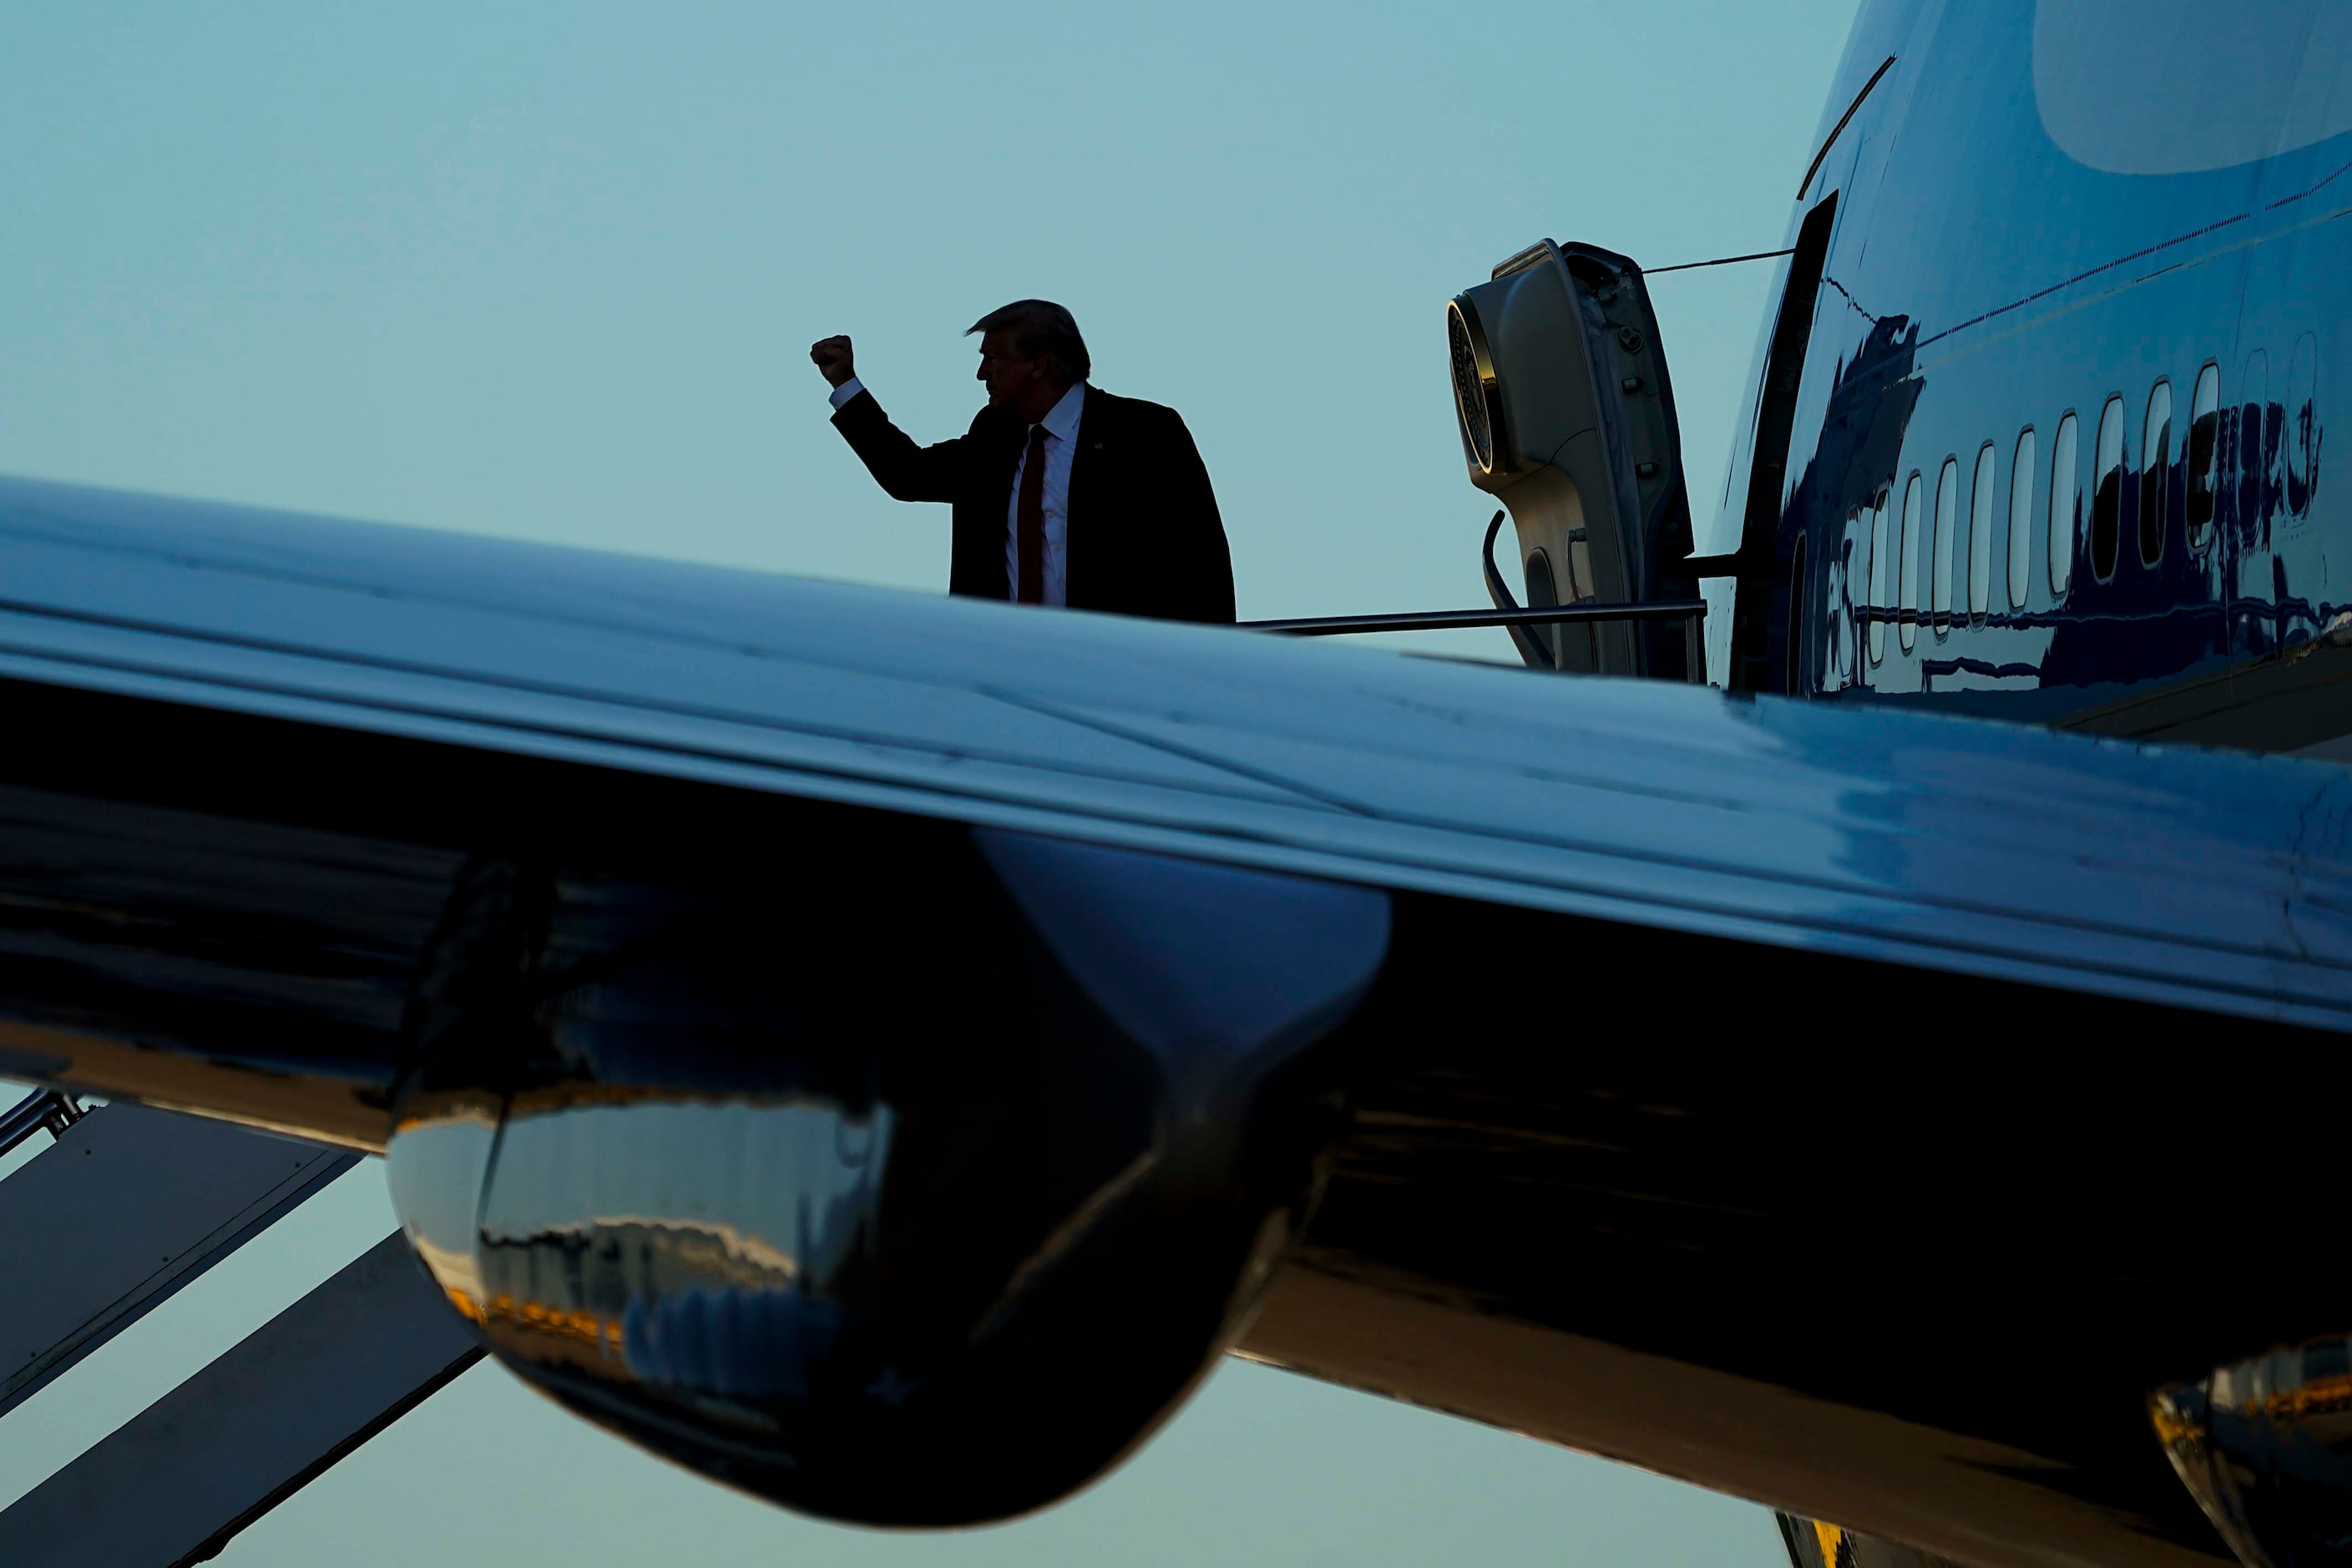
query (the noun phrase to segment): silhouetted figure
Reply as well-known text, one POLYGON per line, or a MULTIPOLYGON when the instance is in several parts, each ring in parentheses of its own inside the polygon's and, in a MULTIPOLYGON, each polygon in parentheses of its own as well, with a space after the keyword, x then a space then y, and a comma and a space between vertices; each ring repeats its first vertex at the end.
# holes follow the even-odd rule
POLYGON ((979 376, 990 399, 963 437, 921 447, 895 426, 856 376, 851 339, 838 335, 814 344, 810 357, 833 385, 834 423, 888 494, 900 500, 952 504, 951 594, 1169 619, 1230 623, 1236 617, 1228 546, 1206 468, 1179 414, 1160 405, 1113 395, 1089 384, 1090 358, 1069 311, 1045 300, 1022 300, 991 312, 969 331, 981 335, 979 376))

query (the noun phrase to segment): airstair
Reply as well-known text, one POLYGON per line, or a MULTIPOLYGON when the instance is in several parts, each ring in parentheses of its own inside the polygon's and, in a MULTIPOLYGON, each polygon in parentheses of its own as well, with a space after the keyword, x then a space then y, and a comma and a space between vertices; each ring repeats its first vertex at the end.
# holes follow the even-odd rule
MULTIPOLYGON (((228 1540, 465 1370, 484 1353, 394 1232, 0 1512, 0 1559, 60 1568, 173 1568, 214 1557, 228 1540)), ((85 1110, 68 1096, 41 1091, 0 1116, 0 1156, 46 1133, 52 1142, 0 1184, 0 1419, 352 1168, 359 1154, 290 1137, 123 1102, 85 1110)))

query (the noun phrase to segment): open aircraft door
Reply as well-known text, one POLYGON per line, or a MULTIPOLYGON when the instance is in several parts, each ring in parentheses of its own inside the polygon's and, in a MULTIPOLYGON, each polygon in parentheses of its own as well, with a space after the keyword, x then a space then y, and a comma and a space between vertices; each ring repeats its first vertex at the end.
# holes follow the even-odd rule
MULTIPOLYGON (((1502 500, 1514 525, 1528 604, 1634 605, 1692 598, 1690 522, 1672 389, 1642 270, 1629 258, 1592 246, 1544 240, 1503 261, 1490 278, 1449 301, 1447 321, 1459 426, 1471 482, 1502 500)), ((1606 618, 1560 626, 1513 627, 1514 641, 1529 665, 1567 671, 1704 679, 1699 618, 1606 618)), ((1492 552, 1500 517, 1487 534, 1486 578, 1497 609, 1517 607, 1492 552)))

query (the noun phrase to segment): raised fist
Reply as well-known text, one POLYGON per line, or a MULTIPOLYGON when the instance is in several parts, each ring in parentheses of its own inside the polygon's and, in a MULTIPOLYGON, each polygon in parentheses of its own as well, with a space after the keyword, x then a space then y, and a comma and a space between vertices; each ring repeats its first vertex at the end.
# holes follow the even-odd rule
POLYGON ((835 335, 821 340, 813 345, 809 353, 812 361, 833 386, 839 387, 855 375, 852 340, 846 335, 835 335))

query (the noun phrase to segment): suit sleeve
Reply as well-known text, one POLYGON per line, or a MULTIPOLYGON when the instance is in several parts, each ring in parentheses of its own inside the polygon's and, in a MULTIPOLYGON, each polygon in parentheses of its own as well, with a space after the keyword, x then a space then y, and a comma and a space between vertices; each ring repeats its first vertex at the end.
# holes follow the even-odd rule
POLYGON ((863 391, 835 412, 832 421, 887 495, 902 501, 954 501, 964 455, 964 437, 921 447, 889 420, 870 391, 863 391))
POLYGON ((1235 596, 1228 542, 1207 469, 1187 426, 1172 413, 1169 459, 1171 543, 1177 546, 1168 553, 1176 579, 1169 610, 1171 618, 1206 623, 1231 624, 1236 620, 1235 596))

